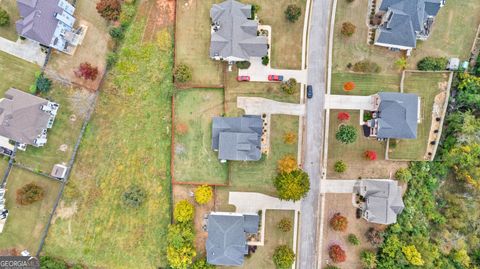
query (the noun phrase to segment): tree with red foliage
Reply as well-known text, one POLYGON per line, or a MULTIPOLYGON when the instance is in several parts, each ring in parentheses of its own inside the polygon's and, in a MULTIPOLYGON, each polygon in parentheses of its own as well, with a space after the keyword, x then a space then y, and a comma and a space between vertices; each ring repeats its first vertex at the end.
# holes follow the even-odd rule
POLYGON ((331 218, 330 223, 331 227, 336 231, 342 231, 342 232, 346 230, 348 226, 348 221, 346 217, 341 215, 340 213, 337 213, 331 218))
POLYGON ((342 121, 346 121, 350 119, 350 114, 347 112, 339 112, 337 117, 338 119, 338 120, 342 121))
POLYGON ((121 11, 121 4, 119 0, 101 0, 97 3, 96 8, 97 10, 100 15, 107 20, 112 21, 114 21, 118 19, 120 15, 121 11))
POLYGON ((354 87, 356 86, 355 83, 350 81, 351 82, 348 82, 344 83, 343 87, 344 91, 350 91, 356 88, 354 87))
POLYGON ((93 67, 90 63, 84 62, 86 63, 81 63, 77 71, 76 69, 74 72, 77 77, 80 77, 86 79, 94 80, 96 79, 99 72, 97 67, 93 67))
POLYGON ((330 246, 329 251, 329 256, 332 260, 334 263, 338 263, 343 262, 346 260, 346 253, 339 245, 335 244, 335 245, 330 246))
POLYGON ((364 154, 365 158, 366 158, 373 161, 377 159, 377 154, 376 152, 371 150, 368 150, 364 152, 364 154))

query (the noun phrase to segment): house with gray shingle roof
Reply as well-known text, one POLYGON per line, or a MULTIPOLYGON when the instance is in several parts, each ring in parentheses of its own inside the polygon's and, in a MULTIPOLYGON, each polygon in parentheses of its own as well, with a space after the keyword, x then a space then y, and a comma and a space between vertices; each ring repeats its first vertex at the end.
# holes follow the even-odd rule
POLYGON ((239 161, 258 161, 261 157, 261 139, 263 127, 263 121, 260 116, 245 115, 241 117, 214 117, 212 125, 212 149, 218 153, 218 159, 224 162, 228 160, 239 161))
POLYGON ((47 141, 47 130, 51 128, 55 119, 59 106, 58 104, 13 88, 10 88, 5 94, 4 98, 0 99, 0 136, 18 143, 19 149, 25 150, 26 145, 32 145, 36 147, 40 147, 45 145, 47 141))
POLYGON ((380 5, 379 12, 383 17, 380 25, 376 30, 374 45, 397 49, 406 50, 408 54, 416 45, 416 40, 426 40, 431 33, 433 22, 441 7, 445 5, 445 0, 383 0, 380 5))
POLYGON ((74 29, 75 17, 73 16, 75 9, 70 3, 65 0, 17 0, 17 5, 21 19, 16 22, 16 30, 19 35, 39 43, 44 46, 53 48, 63 52, 70 53, 73 47, 77 46, 80 41, 80 29, 74 29))
POLYGON ((360 180, 359 193, 365 200, 365 202, 361 206, 363 218, 370 222, 387 225, 396 223, 398 215, 402 212, 405 207, 402 198, 401 188, 398 186, 397 181, 391 180, 360 180))
POLYGON ((420 118, 419 114, 420 110, 419 107, 420 103, 419 98, 416 94, 412 94, 388 92, 381 92, 372 96, 373 108, 372 119, 366 122, 364 126, 365 135, 371 137, 382 139, 387 139, 391 138, 398 139, 415 139, 417 136, 417 126, 420 118))
POLYGON ((259 216, 256 214, 246 214, 219 212, 213 212, 209 214, 207 226, 208 237, 206 243, 207 261, 209 264, 225 266, 241 266, 244 261, 244 256, 248 253, 247 238, 249 234, 255 234, 258 232, 259 220, 259 216))
POLYGON ((264 36, 258 36, 258 22, 252 18, 252 6, 233 0, 228 0, 221 3, 213 5, 210 11, 210 17, 212 22, 211 33, 210 56, 213 59, 231 62, 244 61, 248 61, 250 57, 262 57, 268 54, 268 39, 264 36))

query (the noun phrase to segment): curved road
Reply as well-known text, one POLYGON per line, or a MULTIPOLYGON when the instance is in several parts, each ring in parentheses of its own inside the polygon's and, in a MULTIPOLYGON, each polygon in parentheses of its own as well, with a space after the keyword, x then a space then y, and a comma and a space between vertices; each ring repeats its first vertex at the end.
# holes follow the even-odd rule
POLYGON ((308 47, 308 84, 313 86, 314 95, 312 99, 307 99, 306 114, 306 136, 304 166, 304 170, 309 174, 311 183, 311 189, 306 198, 302 201, 301 208, 300 231, 298 250, 297 268, 302 269, 313 269, 318 268, 319 261, 317 248, 319 237, 318 231, 320 216, 320 181, 322 177, 322 156, 321 156, 323 137, 324 107, 326 87, 328 38, 329 26, 329 14, 331 1, 327 0, 312 0, 308 47))

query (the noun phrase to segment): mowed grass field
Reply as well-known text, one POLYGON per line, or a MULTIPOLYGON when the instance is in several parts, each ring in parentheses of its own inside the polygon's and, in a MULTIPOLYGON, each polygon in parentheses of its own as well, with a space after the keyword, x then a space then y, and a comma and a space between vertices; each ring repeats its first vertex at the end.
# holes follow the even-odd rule
POLYGON ((176 64, 188 64, 192 69, 192 79, 191 83, 197 85, 219 85, 223 84, 222 66, 221 62, 211 60, 209 54, 211 30, 210 21, 210 9, 213 3, 222 2, 218 0, 177 0, 176 29, 176 64))
MULTIPOLYGON (((266 269, 275 268, 272 257, 276 247, 282 245, 286 245, 294 249, 293 245, 293 230, 289 232, 283 232, 277 228, 277 224, 284 218, 291 220, 293 226, 295 212, 291 210, 266 210, 265 231, 265 246, 259 246, 255 252, 249 257, 245 257, 243 266, 237 267, 246 269, 255 268, 264 268, 266 269)), ((230 267, 224 267, 220 266, 219 268, 232 268, 230 267)))
POLYGON ((30 87, 35 81, 35 73, 40 71, 40 67, 34 64, 25 61, 19 58, 10 55, 4 52, 0 51, 0 97, 3 98, 4 94, 9 88, 13 87, 28 92, 30 87))
POLYGON ((4 26, 0 26, 0 37, 2 37, 8 39, 12 41, 17 41, 18 37, 19 37, 16 32, 16 29, 15 22, 20 19, 20 16, 17 7, 16 0, 0 0, 0 7, 5 10, 8 14, 10 18, 10 22, 8 25, 4 26))
POLYGON ((42 97, 57 102, 60 106, 59 110, 52 128, 48 130, 47 139, 47 144, 43 147, 38 147, 29 146, 25 152, 19 150, 16 155, 16 162, 24 165, 33 169, 41 171, 46 173, 50 173, 55 163, 62 163, 67 164, 70 159, 85 118, 88 111, 92 105, 94 96, 91 92, 76 88, 63 86, 55 83, 51 90, 47 93, 40 96, 42 97))
POLYGON ((258 13, 258 17, 262 25, 270 25, 272 28, 272 39, 270 60, 272 68, 285 69, 301 69, 302 51, 302 42, 306 4, 306 0, 277 0, 273 2, 270 0, 255 0, 251 1, 245 1, 245 3, 252 4, 257 4, 261 7, 258 13), (284 13, 289 4, 294 4, 302 8, 302 14, 296 22, 292 23, 287 20, 284 13))
POLYGON ((418 160, 423 160, 427 150, 432 122, 432 113, 434 106, 435 97, 442 92, 446 92, 448 85, 449 75, 447 72, 443 73, 418 73, 406 72, 404 84, 404 92, 417 94, 420 98, 420 103, 421 123, 417 126, 417 139, 399 140, 395 148, 389 147, 389 159, 395 159, 418 160))
POLYGON ((224 93, 223 89, 190 89, 188 90, 177 90, 175 98, 175 123, 176 127, 175 144, 175 155, 174 162, 175 168, 174 175, 175 181, 215 184, 227 184, 228 175, 228 168, 227 164, 221 164, 217 157, 217 153, 211 149, 212 125, 212 121, 213 117, 222 116, 224 108, 223 103, 224 97, 224 93))
MULTIPOLYGON (((58 213, 58 218, 50 230, 43 254, 59 257, 69 262, 79 262, 90 267, 113 268, 156 268, 166 266, 166 239, 167 227, 170 222, 170 201, 171 193, 169 163, 170 159, 171 96, 173 89, 172 77, 173 55, 172 42, 141 42, 143 32, 146 26, 144 18, 140 18, 127 31, 123 46, 119 51, 119 59, 99 97, 94 115, 88 127, 81 145, 73 171, 63 199, 65 205, 58 213), (137 185, 146 191, 146 201, 138 208, 128 208, 122 202, 122 194, 133 185, 137 185), (64 214, 67 210, 71 214, 64 214)), ((173 41, 173 35, 169 28, 163 28, 166 32, 169 39, 173 41)))
MULTIPOLYGON (((18 168, 13 167, 8 179, 6 187, 6 207, 9 211, 9 215, 3 231, 0 237, 0 249, 11 249, 15 248, 19 251, 28 250, 30 253, 35 254, 40 244, 40 240, 61 186, 60 182, 49 179, 18 168), (33 203, 29 205, 19 205, 16 201, 16 191, 28 183, 34 183, 44 189, 44 196, 42 200, 33 203)), ((0 169, 2 176, 7 165, 7 161, 1 159, 0 165, 0 169)))
POLYGON ((401 77, 397 75, 391 74, 375 74, 355 73, 349 72, 347 73, 332 73, 332 79, 331 94, 348 95, 360 95, 365 96, 375 94, 382 91, 387 92, 400 92, 400 83, 401 77), (343 85, 347 82, 355 82, 355 89, 351 91, 343 91, 343 85))

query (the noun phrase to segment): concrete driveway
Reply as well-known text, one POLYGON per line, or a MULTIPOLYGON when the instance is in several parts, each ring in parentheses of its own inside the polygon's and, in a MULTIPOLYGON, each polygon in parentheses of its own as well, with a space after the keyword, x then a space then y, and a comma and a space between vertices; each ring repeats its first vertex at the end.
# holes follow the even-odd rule
POLYGON ((305 104, 300 104, 279 102, 264 98, 256 97, 237 97, 237 107, 245 110, 245 114, 251 115, 274 114, 283 114, 288 115, 303 116, 305 113, 305 104))
POLYGON ((338 95, 325 95, 325 109, 334 109, 357 110, 373 110, 373 107, 370 96, 360 96, 338 95))
POLYGON ((296 78, 297 82, 305 84, 307 83, 307 70, 276 69, 270 68, 270 65, 264 66, 262 62, 261 58, 256 57, 252 57, 250 60, 251 66, 247 69, 239 69, 238 76, 250 76, 250 81, 263 82, 269 82, 268 75, 283 75, 285 81, 291 78, 296 78))
POLYGON ((25 40, 18 39, 17 42, 10 41, 10 40, 0 37, 0 51, 2 51, 9 54, 40 66, 43 66, 46 57, 46 53, 42 52, 40 45, 27 39, 25 40))
POLYGON ((359 183, 359 180, 340 180, 329 179, 325 180, 321 180, 321 192, 324 193, 352 193, 354 192, 354 188, 357 183, 359 183))

